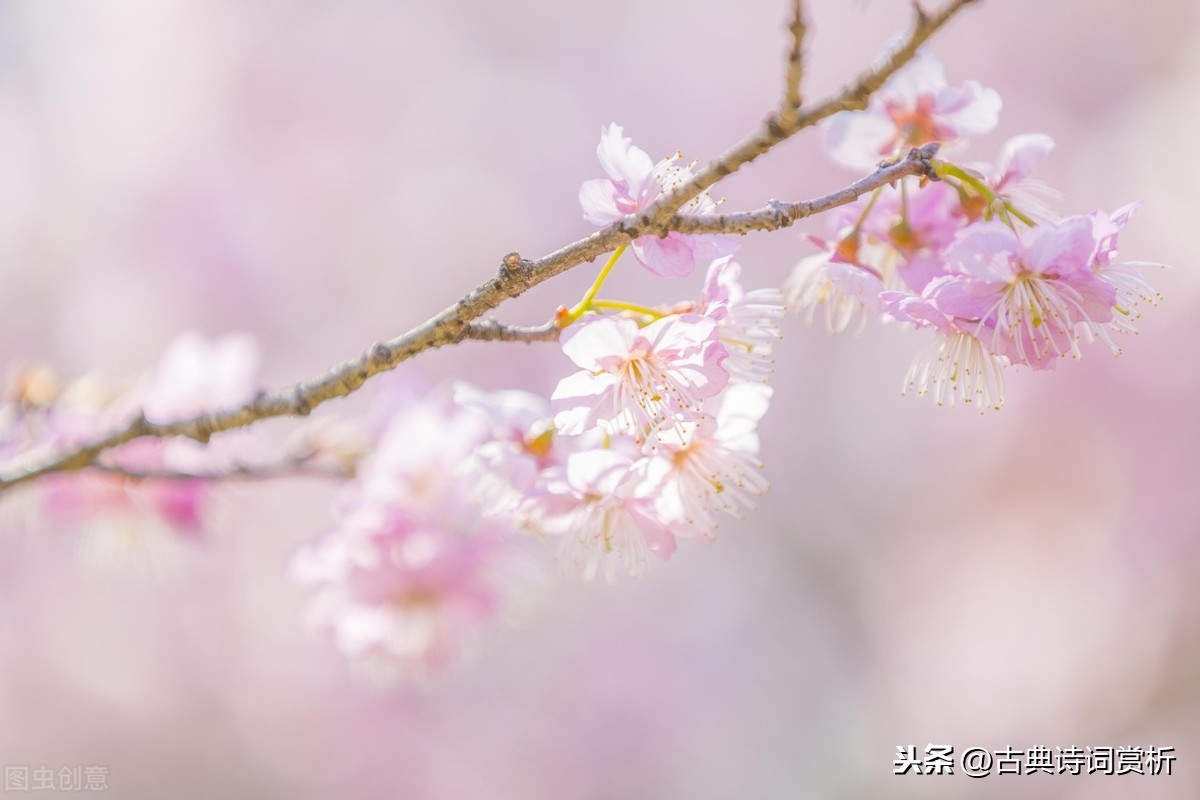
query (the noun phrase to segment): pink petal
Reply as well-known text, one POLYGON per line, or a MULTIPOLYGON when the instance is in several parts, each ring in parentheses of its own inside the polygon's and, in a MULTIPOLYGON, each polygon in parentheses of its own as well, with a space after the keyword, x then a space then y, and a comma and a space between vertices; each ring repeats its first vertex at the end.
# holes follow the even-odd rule
POLYGON ((586 221, 597 226, 604 226, 619 219, 623 216, 617 204, 619 193, 618 189, 611 180, 604 179, 587 180, 582 184, 579 193, 579 201, 583 211, 583 216, 586 221))
POLYGON ((975 81, 967 81, 961 89, 948 88, 939 93, 933 114, 945 138, 980 136, 993 130, 997 124, 1002 104, 999 94, 991 89, 984 88, 975 81))
POLYGON ((673 233, 664 238, 652 237, 643 237, 633 242, 631 248, 637 260, 651 272, 664 277, 686 277, 694 271, 696 262, 688 237, 673 233))
POLYGON ((899 133, 889 117, 871 112, 842 112, 833 116, 822 126, 823 146, 829 157, 841 166, 857 171, 872 169, 887 153, 899 133))
MULTIPOLYGON (((989 314, 1002 296, 1006 283, 980 281, 964 275, 953 275, 934 280, 926 289, 926 295, 941 313, 965 320, 981 320, 989 314)), ((923 312, 915 306, 909 311, 915 315, 923 312)))
POLYGON ((998 175, 993 188, 1000 192, 1007 186, 1025 179, 1036 169, 1055 146, 1054 140, 1047 135, 1039 133, 1018 135, 1008 140, 1002 149, 997 167, 998 175))
POLYGON ((584 493, 613 494, 630 475, 631 462, 629 458, 616 451, 604 449, 584 451, 570 455, 567 460, 566 477, 568 484, 577 491, 584 493))
POLYGON ((713 339, 716 326, 715 320, 697 315, 670 316, 657 320, 641 330, 641 335, 649 342, 656 353, 672 353, 684 355, 698 351, 703 344, 713 339))
POLYGON ((595 374, 584 369, 560 380, 551 397, 551 408, 555 412, 554 421, 556 428, 564 434, 573 435, 583 433, 593 425, 602 407, 611 405, 611 397, 616 381, 615 376, 607 373, 595 374))
POLYGON ((1081 269, 1089 269, 1097 246, 1092 222, 1087 216, 1076 216, 1057 222, 1044 222, 1025 234, 1025 267, 1037 273, 1055 272, 1064 276, 1081 269))
POLYGON ((935 94, 948 86, 943 66, 937 58, 927 51, 923 50, 918 52, 914 58, 890 79, 880 93, 880 99, 884 102, 898 103, 908 106, 915 106, 922 95, 935 94))
POLYGON ((602 369, 602 360, 612 356, 623 357, 627 355, 638 334, 637 324, 633 320, 595 315, 588 315, 565 331, 561 345, 563 353, 582 369, 593 371, 602 369))
POLYGON ((946 259, 948 270, 961 272, 978 280, 1007 282, 1013 278, 1012 258, 1020 251, 1021 243, 1011 229, 999 221, 993 220, 972 225, 964 230, 946 252, 946 259))
POLYGON ((600 142, 597 148, 597 155, 602 167, 613 181, 624 184, 630 196, 637 198, 654 171, 654 163, 644 151, 632 145, 632 140, 624 136, 622 128, 614 123, 602 129, 600 142))

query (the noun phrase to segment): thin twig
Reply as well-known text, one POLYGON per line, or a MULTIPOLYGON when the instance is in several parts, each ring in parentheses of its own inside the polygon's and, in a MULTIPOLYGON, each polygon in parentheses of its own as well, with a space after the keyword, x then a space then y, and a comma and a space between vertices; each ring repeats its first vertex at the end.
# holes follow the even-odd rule
POLYGON ((320 467, 304 462, 289 461, 255 465, 239 464, 228 468, 203 471, 196 471, 161 469, 138 469, 103 463, 93 463, 85 469, 92 470, 132 480, 175 481, 254 481, 300 477, 338 480, 353 477, 353 471, 338 465, 320 467))
POLYGON ((180 481, 196 480, 215 481, 253 481, 291 477, 307 477, 331 479, 342 479, 354 477, 355 471, 353 460, 347 461, 321 459, 322 451, 315 449, 304 449, 284 456, 274 461, 252 464, 236 461, 224 466, 201 470, 190 470, 174 468, 142 468, 124 465, 110 459, 99 458, 85 468, 131 480, 180 481))
POLYGON ((938 12, 931 14, 914 5, 914 26, 897 46, 884 54, 870 67, 836 94, 787 119, 777 110, 766 118, 760 128, 704 167, 690 180, 659 200, 637 218, 641 222, 647 222, 652 230, 664 234, 670 230, 669 223, 683 205, 744 165, 754 160, 799 131, 813 126, 840 111, 866 109, 870 98, 891 76, 912 59, 921 46, 962 9, 977 0, 950 0, 938 12))
POLYGON ((792 38, 791 46, 788 57, 783 105, 781 109, 781 116, 790 121, 796 115, 802 103, 803 53, 803 45, 807 30, 803 13, 803 0, 793 0, 793 9, 792 20, 789 28, 792 38))
POLYGON ((684 233, 696 234, 703 233, 744 234, 754 231, 770 231, 788 227, 800 219, 822 213, 854 201, 859 197, 907 176, 921 176, 936 179, 929 161, 937 153, 938 143, 931 143, 919 148, 913 148, 906 157, 892 164, 884 165, 869 175, 835 192, 813 200, 790 203, 772 201, 762 208, 753 211, 716 215, 683 215, 675 217, 671 222, 672 229, 684 233))
POLYGON ((352 394, 371 377, 390 370, 418 353, 495 332, 500 339, 501 328, 488 323, 476 327, 471 324, 506 300, 516 297, 534 286, 642 236, 667 234, 676 225, 685 224, 677 212, 690 200, 789 137, 841 111, 865 108, 873 92, 914 56, 917 50, 962 8, 978 0, 950 0, 938 12, 930 14, 917 7, 914 24, 902 42, 835 95, 784 119, 779 110, 771 113, 759 129, 699 170, 693 177, 653 203, 640 215, 624 219, 532 262, 512 252, 505 257, 498 273, 448 308, 397 338, 379 343, 313 379, 270 392, 260 392, 252 401, 236 407, 170 422, 151 422, 142 412, 109 435, 78 443, 63 450, 36 450, 22 455, 0 471, 0 491, 54 472, 79 469, 92 465, 99 454, 138 438, 183 436, 205 443, 213 434, 281 416, 302 416, 331 399, 352 394))

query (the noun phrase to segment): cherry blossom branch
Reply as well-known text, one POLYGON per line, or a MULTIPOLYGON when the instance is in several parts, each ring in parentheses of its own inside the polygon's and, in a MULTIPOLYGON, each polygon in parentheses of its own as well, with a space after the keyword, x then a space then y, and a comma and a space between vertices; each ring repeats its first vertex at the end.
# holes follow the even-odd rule
MULTIPOLYGON (((839 112, 866 108, 872 95, 894 74, 914 57, 918 49, 962 9, 977 0, 950 0, 938 12, 930 13, 914 2, 915 20, 909 32, 895 48, 883 54, 874 64, 836 94, 807 109, 792 114, 780 109, 769 115, 758 130, 698 171, 693 178, 660 199, 638 217, 638 224, 664 236, 670 230, 669 221, 683 205, 744 165, 754 160, 799 131, 806 129, 839 112)), ((627 221, 616 225, 626 228, 631 227, 627 221)))
POLYGON ((746 212, 716 215, 683 215, 673 218, 670 223, 672 230, 691 234, 714 233, 743 235, 752 231, 772 231, 790 226, 800 219, 822 213, 851 202, 866 194, 907 176, 919 176, 939 180, 930 162, 940 148, 936 142, 914 148, 902 159, 894 163, 882 165, 876 171, 836 192, 816 199, 790 203, 772 201, 760 209, 746 212))
MULTIPOLYGON (((169 422, 150 421, 143 412, 105 436, 79 442, 61 450, 39 449, 23 454, 0 471, 0 492, 51 473, 93 467, 99 454, 139 438, 183 436, 204 443, 214 434, 282 416, 305 416, 322 403, 356 392, 370 377, 390 370, 419 353, 471 339, 514 341, 549 341, 556 334, 545 328, 510 328, 493 321, 476 321, 501 303, 584 262, 588 262, 644 235, 664 235, 694 223, 676 213, 684 204, 793 135, 841 111, 865 108, 872 94, 916 54, 917 50, 964 7, 978 0, 950 0, 938 11, 930 14, 917 5, 913 26, 901 42, 836 94, 808 108, 789 108, 790 98, 799 98, 799 74, 793 94, 791 60, 783 104, 766 118, 758 130, 700 169, 694 176, 652 204, 640 215, 628 217, 534 261, 510 252, 504 259, 497 274, 438 314, 391 341, 377 343, 318 377, 270 392, 263 391, 241 406, 169 422)), ((802 208, 778 210, 772 205, 765 210, 773 219, 794 221, 804 215, 802 208)), ((803 21, 792 25, 793 49, 799 53, 803 21)), ((748 224, 745 230, 770 230, 769 225, 748 224)), ((899 175, 917 166, 899 166, 899 175)), ((823 201, 811 201, 815 210, 823 201)))
POLYGON ((464 338, 481 341, 512 341, 528 343, 558 341, 561 331, 560 327, 551 322, 536 326, 510 326, 493 319, 472 321, 467 327, 464 338))
POLYGON ((183 481, 187 480, 220 481, 256 481, 299 477, 337 480, 354 476, 353 468, 338 464, 314 465, 310 456, 291 458, 279 462, 253 465, 238 464, 222 469, 199 471, 160 469, 136 469, 97 461, 88 467, 100 472, 133 480, 154 480, 183 481))

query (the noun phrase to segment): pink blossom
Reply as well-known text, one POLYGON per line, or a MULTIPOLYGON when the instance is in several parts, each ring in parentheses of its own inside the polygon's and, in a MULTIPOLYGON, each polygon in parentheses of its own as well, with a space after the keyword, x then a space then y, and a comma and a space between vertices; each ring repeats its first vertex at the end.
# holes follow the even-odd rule
POLYGON ((1080 329, 1088 335, 1105 335, 1101 326, 1112 320, 1116 294, 1115 286, 1101 277, 1093 267, 1098 248, 1091 218, 1074 216, 1059 223, 1046 222, 1022 233, 1022 237, 998 221, 979 223, 967 229, 946 254, 951 274, 930 284, 927 294, 942 313, 965 320, 976 320, 975 335, 988 343, 990 350, 1039 369, 1052 366, 1055 358, 1070 354, 1077 357, 1080 329))
POLYGON ((665 436, 646 465, 646 480, 656 485, 656 510, 660 518, 669 522, 676 535, 710 538, 716 523, 712 516, 716 512, 725 512, 739 519, 755 508, 757 500, 770 486, 762 474, 763 465, 757 457, 760 447, 757 426, 767 410, 772 391, 760 383, 733 382, 708 408, 709 413, 689 430, 665 436))
MULTIPOLYGON (((1114 286, 1116 293, 1115 313, 1108 327, 1119 333, 1138 333, 1135 324, 1140 317, 1140 306, 1144 304, 1155 306, 1162 298, 1140 271, 1149 266, 1163 266, 1144 262, 1131 262, 1117 263, 1115 259, 1118 253, 1118 236, 1123 227, 1140 208, 1140 203, 1132 203, 1121 208, 1109 215, 1097 210, 1090 215, 1097 244, 1095 269, 1099 276, 1114 286)), ((1115 353, 1120 354, 1120 348, 1109 342, 1115 353)))
POLYGON ((543 533, 558 542, 556 549, 558 559, 563 568, 589 581, 601 574, 612 583, 620 573, 636 578, 646 573, 653 563, 651 556, 664 560, 672 555, 677 545, 670 522, 661 517, 655 505, 654 483, 646 480, 644 471, 648 462, 618 448, 595 448, 568 455, 564 466, 551 475, 541 499, 540 525, 543 533))
POLYGON ((740 283, 741 267, 730 255, 711 262, 709 266, 700 302, 696 311, 717 321, 716 336, 728 353, 724 367, 734 379, 766 382, 774 370, 774 345, 781 337, 780 324, 784 314, 784 299, 778 289, 762 289, 746 292, 740 283))
POLYGON ((562 350, 581 370, 561 380, 551 397, 559 432, 575 435, 604 422, 641 440, 652 431, 680 419, 687 420, 699 415, 703 400, 718 393, 728 381, 730 375, 722 366, 728 354, 716 336, 716 321, 693 314, 667 316, 641 328, 631 318, 591 315, 565 332, 562 350))
POLYGON ((426 520, 410 517, 401 506, 366 505, 350 513, 335 530, 298 552, 291 569, 294 579, 317 590, 308 613, 315 627, 330 636, 339 650, 359 668, 380 679, 402 678, 427 680, 438 675, 458 660, 464 647, 495 614, 500 600, 488 565, 501 543, 496 531, 479 531, 467 538, 426 520))
POLYGON ((558 441, 549 402, 543 397, 516 390, 485 392, 463 382, 454 385, 454 401, 457 406, 486 420, 490 430, 486 439, 478 444, 460 467, 473 483, 473 495, 485 513, 498 514, 518 513, 526 498, 535 491, 540 473, 561 462, 564 455, 558 441))
MULTIPOLYGON (((605 226, 640 213, 658 199, 692 177, 690 167, 677 164, 678 157, 663 160, 655 164, 644 151, 633 145, 620 126, 612 123, 603 129, 596 154, 608 178, 590 180, 583 183, 579 193, 584 219, 597 226, 605 226)), ((633 241, 630 248, 638 261, 651 272, 665 277, 683 277, 691 274, 698 264, 706 264, 737 249, 737 241, 732 237, 713 235, 687 235, 671 232, 666 237, 646 236, 633 241)), ((716 206, 705 192, 681 207, 681 213, 702 214, 711 212, 716 206)))
MULTIPOLYGON (((1044 183, 1030 176, 1055 147, 1054 139, 1038 132, 1015 136, 1007 141, 1002 148, 995 165, 976 164, 966 169, 978 177, 999 197, 1025 215, 1037 221, 1055 219, 1056 215, 1050 208, 1050 203, 1061 198, 1059 194, 1044 183)), ((989 212, 986 198, 975 196, 968 202, 967 213, 975 220, 989 212)))
POLYGON ((871 241, 880 246, 871 251, 860 246, 859 259, 877 270, 891 286, 902 285, 919 294, 931 280, 945 274, 943 250, 970 221, 956 190, 945 182, 932 182, 919 187, 907 182, 903 191, 889 187, 881 191, 870 211, 863 219, 862 230, 871 241), (891 273, 896 273, 897 280, 890 280, 891 273))
POLYGON ((904 379, 902 393, 915 389, 918 396, 931 394, 938 405, 973 404, 982 412, 987 408, 1000 409, 1004 402, 1003 370, 1008 363, 1006 359, 991 352, 978 337, 957 321, 944 315, 929 299, 901 292, 886 292, 881 296, 891 317, 918 327, 929 328, 936 332, 935 339, 918 353, 904 379))
POLYGON ((808 324, 813 324, 820 308, 824 308, 825 327, 830 334, 837 334, 852 328, 857 334, 865 328, 869 312, 879 310, 878 296, 886 288, 879 272, 873 268, 835 261, 834 252, 826 251, 802 259, 793 269, 783 288, 788 309, 805 319, 808 324))
POLYGON ((1055 148, 1055 141, 1049 135, 1038 133, 1031 133, 1016 136, 1008 140, 1003 147, 989 183, 990 187, 999 194, 1007 194, 1026 182, 1041 163, 1055 148))
POLYGON ((873 97, 865 111, 840 112, 823 125, 825 147, 831 158, 842 165, 855 170, 869 169, 882 160, 897 154, 905 148, 935 141, 947 143, 960 138, 982 135, 990 131, 997 123, 1002 100, 994 90, 984 88, 974 81, 968 81, 958 88, 948 85, 942 64, 928 52, 922 51, 888 81, 873 97))
POLYGON ((369 503, 399 505, 412 511, 425 510, 435 513, 455 507, 462 496, 469 491, 470 483, 459 471, 460 466, 477 445, 487 439, 490 421, 480 415, 463 413, 446 392, 432 392, 428 397, 405 403, 394 409, 391 419, 379 435, 375 448, 361 461, 358 478, 352 486, 352 503, 365 504, 369 503))
POLYGON ((533 489, 533 474, 522 476, 520 485, 507 482, 519 473, 506 458, 478 459, 478 451, 491 445, 515 459, 505 448, 516 443, 522 429, 546 412, 545 406, 521 392, 487 394, 464 384, 451 391, 436 391, 424 398, 399 403, 381 434, 375 449, 360 462, 358 478, 345 489, 334 529, 298 552, 293 565, 294 579, 315 589, 311 607, 312 620, 352 663, 379 677, 432 678, 456 662, 502 605, 511 602, 510 580, 529 563, 516 536, 518 498, 533 489), (480 492, 484 481, 505 491, 480 492), (504 468, 494 476, 487 472, 489 464, 504 468))

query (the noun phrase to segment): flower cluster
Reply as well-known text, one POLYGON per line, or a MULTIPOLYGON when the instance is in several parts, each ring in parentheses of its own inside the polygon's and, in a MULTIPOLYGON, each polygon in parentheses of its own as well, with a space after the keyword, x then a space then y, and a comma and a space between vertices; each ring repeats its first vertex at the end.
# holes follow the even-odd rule
POLYGON ((995 166, 956 164, 944 159, 965 137, 987 133, 995 126, 1001 102, 995 92, 972 82, 952 88, 934 56, 922 54, 894 76, 863 111, 837 114, 825 126, 826 149, 836 162, 857 167, 901 156, 908 148, 938 141, 943 159, 932 162, 938 180, 911 179, 880 189, 829 216, 829 236, 811 238, 820 251, 800 261, 784 288, 791 308, 811 322, 821 314, 830 333, 861 327, 872 314, 933 331, 936 339, 919 354, 905 379, 905 388, 932 394, 939 404, 959 402, 998 409, 1003 403, 1003 369, 1016 364, 1039 370, 1053 368, 1060 357, 1081 357, 1080 343, 1099 340, 1120 353, 1110 334, 1133 331, 1139 303, 1157 301, 1157 295, 1134 265, 1115 263, 1118 235, 1137 206, 1128 206, 1110 215, 1099 211, 1059 219, 1045 205, 1051 194, 1030 175, 1053 148, 1053 141, 1042 133, 1019 136, 1006 143, 995 166))
MULTIPOLYGON (((758 454, 757 425, 768 407, 774 348, 784 311, 782 294, 774 290, 744 291, 729 240, 699 236, 634 242, 631 250, 640 263, 659 274, 681 276, 705 265, 706 278, 698 299, 659 309, 597 300, 593 290, 561 334, 562 351, 579 369, 561 380, 549 400, 519 391, 485 392, 465 384, 396 407, 344 496, 335 527, 296 555, 295 578, 315 589, 312 618, 355 663, 421 678, 444 670, 498 611, 522 541, 544 540, 565 569, 587 579, 642 575, 655 559, 669 558, 680 538, 711 539, 720 512, 741 516, 767 488, 758 454)), ((603 132, 598 155, 610 179, 588 182, 580 193, 586 218, 601 224, 648 207, 686 170, 669 161, 655 165, 612 125, 603 132)), ((712 207, 701 199, 693 212, 712 207)))
POLYGON ((510 538, 517 497, 528 478, 526 462, 537 464, 542 440, 524 437, 546 413, 544 401, 518 391, 488 396, 463 385, 454 393, 441 392, 417 401, 392 402, 392 413, 376 436, 376 446, 360 463, 357 479, 345 488, 334 528, 298 552, 293 562, 293 577, 316 592, 309 611, 314 626, 327 633, 346 657, 377 680, 401 676, 424 681, 454 664, 480 631, 498 612, 521 555, 510 538), (481 493, 477 479, 483 473, 491 477, 491 484, 481 493))
MULTIPOLYGON (((1049 209, 1054 195, 1031 176, 1055 145, 1044 133, 1011 138, 993 165, 952 162, 964 139, 990 132, 998 122, 1000 96, 974 82, 952 87, 935 57, 922 52, 872 96, 865 110, 837 114, 824 123, 824 142, 833 161, 858 170, 897 160, 918 146, 929 173, 885 186, 829 214, 826 235, 809 237, 818 250, 799 263, 781 290, 744 290, 735 237, 711 234, 646 235, 617 248, 581 301, 554 316, 562 352, 574 366, 547 398, 521 391, 487 392, 463 383, 418 397, 388 395, 376 422, 351 430, 310 425, 306 453, 331 457, 354 478, 340 494, 333 527, 295 554, 292 576, 313 591, 310 618, 350 660, 377 677, 431 678, 457 662, 487 624, 512 605, 518 577, 528 577, 530 543, 545 542, 563 569, 586 580, 639 576, 674 553, 681 540, 711 541, 722 515, 744 516, 767 490, 757 429, 769 406, 775 350, 785 306, 834 333, 863 326, 871 315, 932 332, 935 337, 910 368, 904 386, 948 404, 1003 405, 1003 370, 1014 365, 1043 371, 1097 339, 1119 354, 1114 335, 1134 332, 1138 306, 1159 299, 1136 264, 1118 261, 1118 237, 1138 207, 1061 217, 1049 209), (648 272, 673 279, 703 272, 703 284, 691 299, 658 307, 596 297, 626 249, 648 272)), ((257 349, 245 336, 211 341, 185 335, 133 392, 115 397, 97 395, 84 381, 61 393, 40 371, 24 373, 10 402, 0 407, 0 456, 28 453, 36 441, 68 451, 141 412, 149 422, 164 423, 247 402, 257 389, 257 349)), ((215 465, 240 465, 245 441, 234 434, 207 448, 187 440, 145 439, 103 453, 88 472, 56 474, 47 481, 49 508, 60 517, 139 514, 182 532, 198 532, 215 465)), ((597 154, 605 177, 584 182, 578 194, 585 221, 603 227, 648 217, 694 174, 678 155, 655 162, 614 124, 602 129, 597 154)), ((679 207, 687 215, 710 215, 717 205, 703 191, 679 207)))
POLYGON ((555 426, 565 455, 544 477, 544 493, 535 499, 532 520, 540 531, 559 540, 559 560, 589 580, 601 571, 610 582, 620 573, 639 576, 653 563, 650 556, 668 559, 680 538, 711 539, 719 511, 740 517, 767 488, 757 456, 760 444, 755 430, 769 403, 773 350, 783 312, 782 296, 773 290, 743 291, 739 280, 740 266, 729 255, 710 263, 700 301, 662 309, 646 309, 610 316, 590 314, 564 333, 562 349, 580 370, 560 381, 552 396, 555 426))

